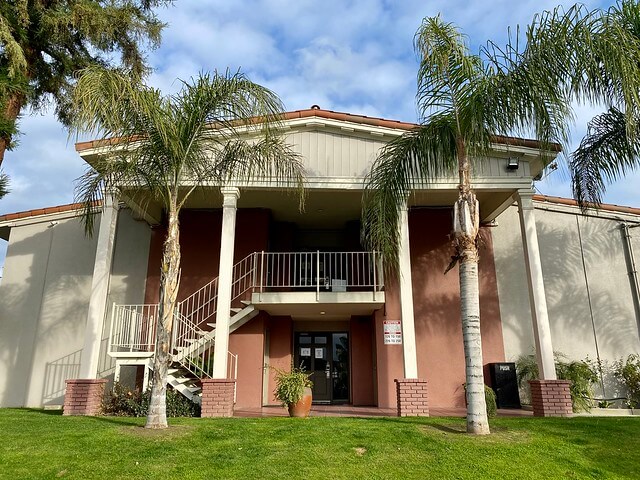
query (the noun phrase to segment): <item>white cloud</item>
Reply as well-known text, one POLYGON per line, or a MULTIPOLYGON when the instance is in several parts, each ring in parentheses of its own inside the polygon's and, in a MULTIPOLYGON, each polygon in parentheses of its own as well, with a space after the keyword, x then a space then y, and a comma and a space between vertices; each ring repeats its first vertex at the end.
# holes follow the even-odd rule
MULTIPOLYGON (((457 24, 469 37, 474 49, 491 38, 500 44, 505 41, 508 25, 526 24, 535 12, 556 6, 556 0, 496 0, 481 2, 405 0, 401 1, 385 0, 250 0, 239 2, 224 0, 182 0, 159 12, 168 24, 160 50, 150 53, 149 59, 156 70, 149 81, 165 92, 175 92, 180 86, 176 78, 187 80, 199 71, 241 67, 252 79, 273 89, 282 97, 288 109, 303 109, 317 103, 323 108, 408 121, 416 121, 415 82, 417 62, 412 45, 414 34, 424 16, 442 13, 444 20, 457 24)), ((83 172, 83 164, 67 140, 67 134, 56 122, 52 114, 24 118, 21 125, 23 134, 20 146, 8 155, 3 167, 13 178, 13 192, 0 202, 0 214, 15 211, 69 202, 73 199, 73 180, 83 172)), ((632 185, 639 177, 633 176, 610 189, 607 200, 640 205, 640 199, 632 185)), ((540 188, 568 196, 567 179, 554 174, 540 188)), ((590 118, 594 109, 577 109, 576 138, 584 131, 584 118, 590 118)))

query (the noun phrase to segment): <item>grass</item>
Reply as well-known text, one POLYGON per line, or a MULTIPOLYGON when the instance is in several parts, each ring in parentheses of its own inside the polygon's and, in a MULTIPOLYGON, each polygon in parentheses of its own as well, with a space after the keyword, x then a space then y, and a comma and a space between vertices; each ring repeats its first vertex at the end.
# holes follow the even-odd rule
POLYGON ((564 419, 502 418, 491 420, 493 435, 486 437, 472 437, 464 434, 464 418, 331 418, 323 417, 304 419, 274 418, 242 419, 170 419, 171 428, 164 431, 150 431, 143 429, 144 419, 101 417, 62 417, 59 412, 19 409, 0 409, 0 479, 50 478, 80 479, 91 478, 126 479, 317 478, 382 479, 393 478, 476 479, 480 478, 523 479, 640 478, 640 418, 581 418, 564 419))

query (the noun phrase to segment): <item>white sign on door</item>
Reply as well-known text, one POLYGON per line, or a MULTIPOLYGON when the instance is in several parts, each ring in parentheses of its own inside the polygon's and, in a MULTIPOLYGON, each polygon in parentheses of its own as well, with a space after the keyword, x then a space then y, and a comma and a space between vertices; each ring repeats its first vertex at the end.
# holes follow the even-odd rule
POLYGON ((402 337, 401 324, 400 320, 384 320, 383 323, 383 327, 384 345, 395 345, 402 344, 402 337))

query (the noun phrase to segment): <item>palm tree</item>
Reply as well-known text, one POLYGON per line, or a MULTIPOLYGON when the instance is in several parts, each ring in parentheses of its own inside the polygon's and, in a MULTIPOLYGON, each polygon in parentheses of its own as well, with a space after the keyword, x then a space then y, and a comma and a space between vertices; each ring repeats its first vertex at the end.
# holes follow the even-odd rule
POLYGON ((278 181, 301 190, 303 179, 303 169, 299 158, 277 134, 278 119, 283 105, 273 92, 248 80, 243 74, 201 74, 189 83, 183 82, 181 92, 165 97, 157 90, 144 85, 128 72, 89 68, 79 78, 73 97, 75 132, 89 132, 110 140, 102 142, 105 152, 79 180, 76 192, 85 207, 83 216, 88 233, 93 229, 93 206, 104 192, 110 192, 119 187, 147 202, 153 200, 160 202, 165 210, 168 225, 162 256, 159 312, 151 400, 146 428, 166 428, 166 385, 172 324, 179 284, 180 254, 179 229, 179 213, 192 193, 206 182, 220 185, 257 178, 278 181), (251 139, 242 136, 242 129, 250 129, 251 139))
POLYGON ((528 76, 526 71, 513 73, 495 63, 485 64, 480 56, 471 54, 463 36, 453 25, 442 21, 439 16, 425 19, 415 36, 414 45, 420 58, 417 99, 422 120, 417 128, 392 141, 383 148, 366 180, 363 219, 363 235, 372 248, 382 252, 389 267, 397 268, 399 241, 398 223, 400 212, 412 189, 421 187, 437 178, 458 173, 458 198, 454 205, 453 242, 455 253, 451 268, 459 262, 461 316, 466 364, 467 432, 477 434, 489 434, 485 403, 482 358, 478 282, 478 259, 479 205, 472 187, 472 160, 488 154, 495 135, 523 132, 530 127, 541 142, 542 151, 552 142, 566 142, 567 136, 564 119, 570 115, 570 108, 548 95, 544 80, 528 76))
POLYGON ((363 218, 363 234, 372 247, 382 252, 390 269, 397 268, 399 240, 398 223, 400 211, 412 189, 458 170, 459 192, 454 208, 453 232, 455 253, 451 267, 459 261, 462 321, 467 371, 467 431, 474 433, 488 433, 484 404, 478 299, 477 262, 478 205, 471 184, 471 161, 486 154, 495 135, 536 135, 542 154, 554 141, 566 149, 573 117, 573 103, 604 104, 610 109, 591 123, 590 132, 569 162, 575 192, 581 204, 588 200, 599 202, 606 182, 639 165, 640 83, 640 5, 634 0, 623 0, 606 11, 577 5, 566 10, 560 8, 537 15, 525 32, 526 41, 522 42, 517 31, 503 50, 490 42, 481 51, 482 56, 470 54, 462 36, 453 25, 442 22, 439 17, 425 19, 413 42, 421 60, 418 76, 418 102, 422 120, 419 127, 391 142, 382 150, 367 179, 363 218))

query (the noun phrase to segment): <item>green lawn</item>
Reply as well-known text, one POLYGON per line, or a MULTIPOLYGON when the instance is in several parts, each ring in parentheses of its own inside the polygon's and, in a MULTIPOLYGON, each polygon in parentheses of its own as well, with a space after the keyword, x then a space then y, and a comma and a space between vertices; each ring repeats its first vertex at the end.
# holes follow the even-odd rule
POLYGON ((144 419, 101 417, 63 417, 57 412, 0 408, 0 478, 14 479, 33 478, 129 478, 195 479, 250 478, 332 479, 341 478, 416 478, 427 479, 456 478, 543 479, 570 478, 640 478, 640 418, 584 418, 562 419, 502 418, 491 421, 493 435, 476 439, 462 433, 465 420, 450 418, 409 419, 387 418, 357 418, 172 419, 170 429, 158 432, 143 430, 144 419))

